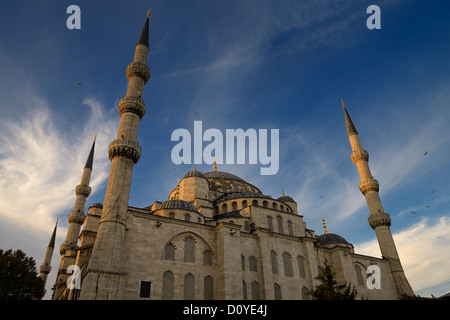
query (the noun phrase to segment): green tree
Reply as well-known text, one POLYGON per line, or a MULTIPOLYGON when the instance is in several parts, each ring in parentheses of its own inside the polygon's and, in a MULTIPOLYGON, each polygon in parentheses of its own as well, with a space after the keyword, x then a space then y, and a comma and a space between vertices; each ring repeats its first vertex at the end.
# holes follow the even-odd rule
POLYGON ((337 285, 337 281, 335 279, 336 274, 331 265, 328 264, 326 259, 323 267, 319 267, 319 274, 314 278, 321 282, 311 291, 309 291, 310 296, 315 300, 354 300, 357 294, 357 291, 355 287, 348 284, 337 285))
POLYGON ((0 300, 24 300, 41 299, 44 295, 45 291, 44 287, 44 283, 37 273, 35 260, 31 257, 27 257, 23 251, 19 250, 13 252, 12 249, 4 251, 0 248, 0 300))

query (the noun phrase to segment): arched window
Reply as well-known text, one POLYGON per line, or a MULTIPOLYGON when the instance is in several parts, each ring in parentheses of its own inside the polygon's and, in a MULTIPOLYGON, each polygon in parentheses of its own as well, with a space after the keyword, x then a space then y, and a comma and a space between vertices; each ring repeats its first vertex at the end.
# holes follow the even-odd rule
POLYGON ((193 263, 195 258, 195 241, 194 239, 190 237, 186 237, 184 240, 185 244, 184 257, 184 262, 189 262, 193 263))
POLYGON ((272 269, 272 273, 277 274, 278 274, 278 270, 277 255, 275 251, 271 250, 271 259, 272 269))
POLYGON ((236 211, 237 209, 237 203, 238 202, 234 201, 232 203, 232 211, 236 211))
POLYGON ((275 283, 274 286, 275 301, 276 300, 282 300, 281 292, 281 288, 279 284, 275 283))
POLYGON ((247 300, 247 286, 245 281, 242 281, 243 291, 243 300, 247 300))
POLYGON ((273 231, 273 221, 272 217, 268 216, 267 219, 268 224, 268 228, 272 233, 273 231))
POLYGON ((252 202, 252 206, 253 205, 257 206, 258 205, 258 201, 257 200, 253 200, 252 202))
POLYGON ((282 218, 281 216, 277 216, 278 232, 280 233, 284 233, 283 224, 282 218))
POLYGON ((277 203, 275 202, 273 202, 272 206, 274 210, 277 210, 277 203))
POLYGON ((284 206, 282 205, 280 205, 280 210, 283 211, 284 211, 284 206))
POLYGON ((167 299, 169 300, 174 299, 174 274, 169 270, 163 274, 162 293, 162 299, 167 299))
POLYGON ((218 206, 215 206, 214 209, 214 213, 215 215, 219 213, 219 209, 218 206))
POLYGON ((361 267, 359 265, 355 264, 354 266, 354 270, 356 275, 358 284, 364 286, 364 280, 363 280, 361 267))
POLYGON ((184 280, 184 297, 183 295, 184 300, 192 300, 194 299, 194 295, 195 289, 194 291, 195 284, 195 280, 194 276, 190 273, 189 273, 185 275, 184 280))
POLYGON ((288 231, 289 235, 292 236, 294 235, 293 229, 293 225, 291 221, 289 220, 287 221, 288 231))
POLYGON ((175 261, 175 246, 171 243, 167 243, 165 247, 165 260, 171 261, 175 261))
POLYGON ((175 213, 171 212, 169 214, 169 218, 175 218, 175 213))
POLYGON ((222 206, 222 213, 226 213, 228 209, 227 210, 227 205, 225 202, 222 206))
POLYGON ((305 278, 305 273, 304 258, 300 256, 297 257, 299 272, 300 278, 305 278))
POLYGON ((184 216, 184 220, 186 221, 190 221, 190 215, 186 213, 184 216))
POLYGON ((241 259, 241 266, 242 270, 245 270, 245 258, 242 254, 241 259))
POLYGON ((212 266, 212 255, 211 251, 207 250, 203 252, 204 260, 204 265, 207 266, 212 266))
POLYGON ((283 258, 283 262, 284 266, 285 276, 289 277, 293 277, 293 273, 291 257, 286 251, 282 256, 283 258))
POLYGON ((242 203, 242 208, 244 208, 248 206, 248 204, 247 200, 243 200, 242 203))
POLYGON ((249 223, 250 222, 246 221, 244 223, 244 230, 246 231, 250 231, 250 228, 249 223))
POLYGON ((267 201, 263 201, 263 207, 267 207, 266 208, 268 207, 268 202, 267 201))
POLYGON ((258 272, 257 271, 257 259, 253 256, 252 255, 249 259, 249 263, 250 271, 258 272))
POLYGON ((207 300, 213 300, 214 298, 214 280, 211 276, 207 276, 204 280, 204 299, 207 300))
POLYGON ((252 300, 260 300, 260 286, 258 282, 257 281, 253 281, 251 285, 252 296, 252 300))

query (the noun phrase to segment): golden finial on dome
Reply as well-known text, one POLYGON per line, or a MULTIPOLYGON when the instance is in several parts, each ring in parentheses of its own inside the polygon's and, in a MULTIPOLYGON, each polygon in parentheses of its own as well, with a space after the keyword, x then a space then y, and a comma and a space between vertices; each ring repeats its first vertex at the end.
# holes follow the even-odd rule
POLYGON ((284 189, 282 189, 282 195, 285 196, 284 189))
POLYGON ((327 234, 328 234, 328 233, 325 221, 324 217, 322 216, 323 227, 324 227, 325 232, 323 233, 327 234))
POLYGON ((214 171, 217 171, 217 166, 216 159, 216 155, 214 158, 214 171))
POLYGON ((151 9, 149 9, 147 15, 147 17, 150 17, 151 9))

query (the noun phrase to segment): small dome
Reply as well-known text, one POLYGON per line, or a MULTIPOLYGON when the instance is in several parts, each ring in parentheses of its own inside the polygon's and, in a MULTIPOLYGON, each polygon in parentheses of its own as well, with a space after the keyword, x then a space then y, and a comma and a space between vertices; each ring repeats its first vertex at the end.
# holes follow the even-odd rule
POLYGON ((227 172, 217 171, 210 171, 212 172, 207 172, 203 174, 205 178, 210 179, 226 179, 235 180, 243 182, 245 182, 244 180, 237 176, 227 172))
POLYGON ((198 211, 195 206, 194 206, 190 203, 183 200, 169 200, 161 204, 161 206, 157 209, 181 209, 193 211, 198 212, 198 211))
POLYGON ((97 202, 98 203, 94 203, 94 204, 89 207, 92 208, 90 207, 98 208, 103 208, 103 205, 102 204, 97 202))
POLYGON ((348 244, 348 243, 342 236, 332 233, 326 233, 317 237, 317 239, 320 243, 321 245, 332 244, 334 243, 338 244, 339 243, 344 244, 348 244))
POLYGON ((296 202, 292 197, 284 195, 285 196, 282 196, 277 199, 278 201, 287 202, 292 202, 296 203, 296 202))
POLYGON ((192 171, 190 171, 186 173, 183 177, 183 179, 189 177, 200 177, 205 178, 205 177, 200 171, 194 170, 192 171))

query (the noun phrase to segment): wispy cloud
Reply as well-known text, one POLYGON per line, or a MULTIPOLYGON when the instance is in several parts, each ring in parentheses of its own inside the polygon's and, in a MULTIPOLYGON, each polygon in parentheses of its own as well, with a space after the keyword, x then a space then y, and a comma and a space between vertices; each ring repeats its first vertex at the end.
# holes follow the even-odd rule
POLYGON ((0 215, 14 223, 20 224, 27 223, 29 231, 49 231, 54 224, 57 216, 65 216, 71 211, 75 198, 74 187, 80 183, 83 167, 95 134, 98 133, 95 153, 94 170, 91 181, 93 192, 105 181, 108 175, 107 142, 113 136, 117 126, 116 119, 108 116, 104 111, 102 105, 94 99, 86 99, 83 103, 89 107, 91 113, 84 123, 74 123, 72 128, 61 128, 51 116, 50 107, 45 99, 31 93, 27 97, 29 109, 28 114, 13 121, 2 123, 4 130, 0 138, 1 147, 0 152, 0 215), (77 128, 77 134, 68 136, 66 131, 76 131, 72 129, 77 128))
MULTIPOLYGON (((419 222, 404 230, 393 235, 394 240, 406 275, 414 291, 422 296, 431 294, 438 296, 448 292, 449 288, 432 288, 437 285, 450 282, 450 276, 448 272, 450 268, 450 237, 448 231, 450 227, 450 219, 447 215, 433 221, 424 218, 419 222)), ((374 240, 365 243, 355 244, 355 252, 372 256, 380 256, 378 241, 374 240)))

